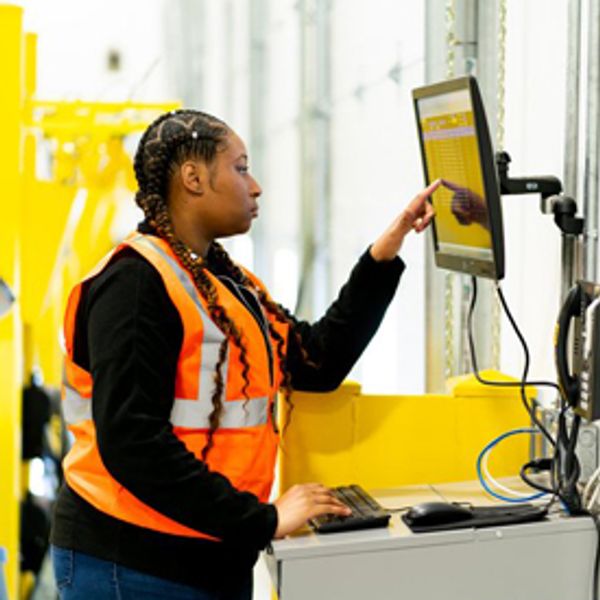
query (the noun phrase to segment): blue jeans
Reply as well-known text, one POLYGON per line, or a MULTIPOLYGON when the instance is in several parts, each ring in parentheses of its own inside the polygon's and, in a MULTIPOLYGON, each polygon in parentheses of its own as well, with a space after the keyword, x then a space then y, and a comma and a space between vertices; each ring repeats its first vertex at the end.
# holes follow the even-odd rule
POLYGON ((211 592, 163 579, 121 566, 115 563, 95 558, 83 553, 51 546, 51 551, 53 567, 60 600, 151 600, 155 599, 182 600, 252 600, 252 579, 251 575, 241 589, 231 593, 211 592))

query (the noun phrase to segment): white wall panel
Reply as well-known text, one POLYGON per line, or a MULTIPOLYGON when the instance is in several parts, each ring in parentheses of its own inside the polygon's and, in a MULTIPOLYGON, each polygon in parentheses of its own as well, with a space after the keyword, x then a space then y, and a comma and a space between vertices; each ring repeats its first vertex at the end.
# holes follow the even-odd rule
MULTIPOLYGON (((423 82, 424 23, 423 6, 380 0, 368 3, 355 1, 335 3, 332 18, 333 96, 332 181, 333 225, 332 255, 334 290, 343 283, 356 259, 376 238, 422 186, 423 182, 410 90, 423 82), (390 75, 392 71, 399 76, 399 84, 390 75)), ((360 381, 367 392, 422 392, 424 378, 423 241, 410 235, 401 254, 408 266, 399 291, 378 334, 353 372, 353 377, 360 381)))
POLYGON ((111 0, 100 2, 82 2, 75 0, 54 0, 47 2, 35 2, 31 0, 20 3, 25 7, 25 29, 38 33, 38 96, 51 99, 125 100, 132 94, 135 100, 164 100, 173 98, 165 84, 168 66, 164 60, 163 51, 165 42, 161 16, 165 0, 133 0, 126 2, 111 0), (107 68, 108 50, 117 50, 122 58, 120 71, 110 72, 107 68))
MULTIPOLYGON (((506 90, 506 149, 512 157, 511 172, 514 176, 541 174, 554 175, 562 179, 565 118, 566 36, 567 2, 563 0, 508 0, 506 90)), ((538 195, 518 196, 510 196, 503 198, 506 244, 506 277, 503 287, 510 307, 530 346, 532 376, 555 379, 553 357, 553 330, 559 307, 560 277, 560 231, 554 224, 552 216, 541 214, 538 195)), ((502 324, 502 370, 516 376, 520 374, 522 367, 522 351, 507 321, 502 324)))

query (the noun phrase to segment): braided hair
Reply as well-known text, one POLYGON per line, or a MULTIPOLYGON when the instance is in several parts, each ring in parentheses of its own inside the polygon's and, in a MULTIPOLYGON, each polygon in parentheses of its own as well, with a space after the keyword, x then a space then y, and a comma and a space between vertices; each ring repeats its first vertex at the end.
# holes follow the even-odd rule
MULTIPOLYGON (((229 340, 239 348, 244 385, 241 392, 248 400, 249 368, 246 348, 240 331, 223 306, 219 304, 216 288, 207 274, 207 267, 205 259, 195 254, 189 246, 176 236, 168 211, 168 196, 169 182, 179 166, 189 159, 202 160, 208 167, 213 163, 218 153, 226 147, 230 129, 224 122, 213 116, 196 110, 179 110, 161 115, 147 129, 140 140, 134 160, 134 169, 139 189, 135 197, 136 203, 143 210, 147 224, 162 238, 167 242, 183 265, 191 274, 197 290, 206 301, 210 317, 223 333, 225 337, 220 346, 214 373, 214 387, 211 398, 213 408, 209 417, 208 440, 201 454, 204 461, 214 443, 214 433, 218 429, 223 406, 222 399, 225 386, 223 375, 223 366, 226 360, 229 340)), ((265 311, 280 323, 291 324, 292 320, 288 313, 277 304, 234 263, 221 245, 213 240, 210 250, 210 257, 228 277, 254 291, 265 311)), ((290 400, 291 390, 291 376, 286 367, 285 340, 268 319, 267 321, 271 338, 275 340, 277 356, 282 377, 281 387, 286 401, 289 405, 288 422, 292 407, 290 400)), ((294 332, 304 360, 310 363, 298 334, 294 332)))

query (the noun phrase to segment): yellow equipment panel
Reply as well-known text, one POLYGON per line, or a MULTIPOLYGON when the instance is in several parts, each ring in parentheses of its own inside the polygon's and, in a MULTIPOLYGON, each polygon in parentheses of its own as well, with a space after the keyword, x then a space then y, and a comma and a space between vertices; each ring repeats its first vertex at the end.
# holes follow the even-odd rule
POLYGON ((20 480, 21 434, 21 393, 23 377, 22 361, 21 294, 21 276, 19 256, 19 235, 21 228, 21 202, 23 175, 21 165, 22 147, 20 133, 20 121, 22 106, 21 73, 24 63, 23 49, 21 45, 22 9, 16 6, 0 5, 0 74, 2 82, 2 92, 0 96, 0 128, 2 132, 0 139, 0 188, 3 194, 0 242, 0 275, 11 288, 17 299, 9 313, 0 319, 0 544, 8 553, 8 562, 3 566, 5 571, 9 598, 17 597, 20 480))
MULTIPOLYGON (((476 480, 476 458, 485 445, 495 437, 510 429, 529 425, 529 416, 523 406, 518 388, 493 388, 479 384, 472 376, 455 378, 449 382, 451 390, 448 395, 363 395, 359 384, 347 382, 331 394, 295 393, 292 398, 294 408, 284 438, 280 460, 280 483, 282 491, 297 483, 317 481, 330 486, 358 483, 366 489, 393 487, 401 485, 476 480)), ((508 439, 495 450, 490 460, 490 470, 497 477, 515 475, 528 459, 530 439, 526 435, 508 439)), ((484 373, 488 379, 509 381, 506 376, 490 371, 484 373)), ((529 400, 536 394, 534 388, 527 388, 529 400)), ((286 419, 287 412, 284 407, 282 421, 286 419)))

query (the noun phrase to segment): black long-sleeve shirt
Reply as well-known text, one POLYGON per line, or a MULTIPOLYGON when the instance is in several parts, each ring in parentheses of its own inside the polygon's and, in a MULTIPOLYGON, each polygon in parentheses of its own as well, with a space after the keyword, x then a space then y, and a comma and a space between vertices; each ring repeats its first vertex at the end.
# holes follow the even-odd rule
MULTIPOLYGON (((182 322, 157 271, 135 251, 129 249, 119 254, 103 272, 85 287, 77 316, 74 361, 92 374, 94 385, 92 409, 100 455, 111 476, 142 501, 175 521, 223 539, 221 543, 164 534, 123 522, 98 511, 66 485, 61 489, 55 510, 52 543, 162 577, 211 589, 245 575, 256 559, 258 553, 272 538, 278 522, 275 506, 259 502, 253 494, 236 490, 224 476, 207 468, 206 464, 196 458, 173 433, 169 420, 172 404, 175 373, 183 337, 182 322)), ((304 363, 295 335, 290 335, 286 362, 295 390, 328 391, 336 388, 352 367, 376 331, 393 296, 404 266, 400 259, 378 264, 367 251, 358 262, 335 302, 318 322, 311 324, 294 320, 293 326, 314 365, 304 363)), ((211 269, 219 277, 217 265, 211 269)))

